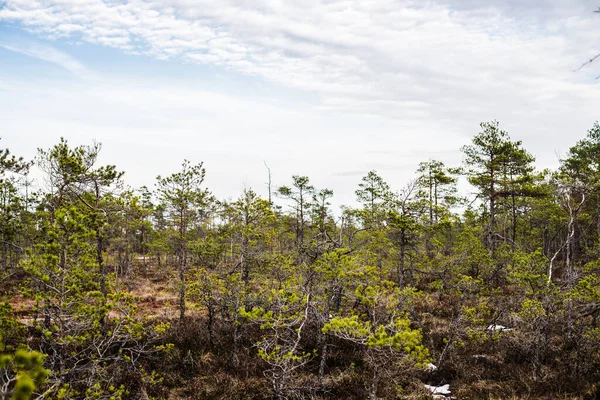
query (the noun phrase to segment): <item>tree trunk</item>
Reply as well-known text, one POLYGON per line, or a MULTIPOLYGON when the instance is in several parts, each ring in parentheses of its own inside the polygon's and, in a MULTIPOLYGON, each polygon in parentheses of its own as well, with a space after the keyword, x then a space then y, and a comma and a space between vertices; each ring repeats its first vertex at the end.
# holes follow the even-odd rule
POLYGON ((185 317, 185 256, 182 250, 182 254, 180 255, 179 270, 179 279, 180 281, 179 296, 180 322, 183 322, 185 317))
POLYGON ((404 229, 401 229, 400 238, 400 263, 399 268, 398 283, 401 288, 403 285, 405 266, 406 253, 405 246, 405 234, 404 229))
MULTIPOLYGON (((318 382, 321 387, 323 384, 323 379, 325 375, 325 369, 327 361, 328 353, 328 335, 324 333, 320 332, 318 338, 319 343, 321 348, 321 355, 319 364, 318 377, 318 382)), ((328 323, 330 319, 330 300, 327 300, 326 305, 324 311, 324 324, 328 323)), ((334 299, 336 290, 333 287, 332 292, 332 296, 334 299)))
POLYGON ((247 258, 249 243, 248 239, 245 234, 242 243, 241 267, 242 273, 242 279, 244 284, 244 288, 247 289, 249 285, 249 272, 250 274, 247 258))
POLYGON ((374 369, 369 388, 369 400, 377 400, 378 379, 378 374, 376 369, 374 369))
POLYGON ((208 322, 209 342, 211 347, 214 347, 214 321, 215 309, 212 300, 209 299, 207 306, 208 312, 208 322))
POLYGON ((106 300, 107 296, 106 274, 106 270, 105 266, 102 252, 103 248, 103 237, 99 232, 96 245, 96 259, 100 273, 100 290, 103 296, 104 300, 106 300))
POLYGON ((325 375, 325 368, 327 363, 328 353, 328 338, 327 334, 320 334, 319 336, 321 343, 321 354, 318 373, 318 381, 319 385, 323 386, 323 379, 325 375))
MULTIPOLYGON (((107 289, 106 276, 107 274, 102 252, 103 250, 103 241, 104 239, 101 233, 99 227, 96 245, 96 261, 97 261, 100 273, 100 290, 102 294, 102 306, 105 307, 107 300, 107 289)), ((100 320, 101 327, 103 331, 106 329, 106 313, 103 311, 101 315, 100 320)))
POLYGON ((438 183, 436 182, 434 182, 434 215, 435 217, 434 220, 436 224, 439 220, 438 211, 438 183))
POLYGON ((434 215, 433 208, 433 187, 431 173, 431 165, 429 168, 429 213, 430 225, 433 225, 433 213, 434 215))
MULTIPOLYGON (((494 241, 495 219, 495 203, 496 197, 495 188, 494 183, 495 185, 495 178, 493 166, 489 170, 490 174, 489 195, 489 210, 490 216, 488 230, 488 249, 491 256, 494 251, 494 241)), ((493 156, 490 161, 492 166, 494 162, 493 156)))
POLYGON ((515 196, 514 194, 511 195, 512 199, 512 246, 514 247, 516 244, 517 222, 516 205, 515 196))
POLYGON ((493 252, 495 247, 494 245, 495 239, 494 241, 495 221, 495 196, 491 194, 489 203, 490 211, 490 217, 488 231, 488 248, 491 255, 493 252))

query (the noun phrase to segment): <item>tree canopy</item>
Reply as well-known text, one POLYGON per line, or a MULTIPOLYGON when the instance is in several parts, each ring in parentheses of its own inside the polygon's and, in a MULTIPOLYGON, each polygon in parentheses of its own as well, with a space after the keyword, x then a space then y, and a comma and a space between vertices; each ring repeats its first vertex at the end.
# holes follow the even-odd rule
POLYGON ((127 175, 113 165, 99 165, 100 144, 74 145, 63 139, 30 162, 0 149, 0 399, 95 399, 230 398, 277 399, 484 398, 596 398, 600 376, 600 125, 596 122, 582 139, 574 143, 555 170, 536 171, 534 156, 495 121, 481 123, 479 132, 461 150, 463 164, 452 166, 431 158, 416 165, 414 178, 395 188, 373 169, 356 182, 356 205, 333 209, 335 194, 330 188, 315 187, 308 176, 299 174, 272 188, 246 188, 234 199, 217 199, 204 184, 210 169, 201 162, 184 160, 174 174, 157 176, 155 188, 127 188, 127 175), (43 177, 35 186, 28 175, 31 168, 38 168, 43 177), (461 178, 470 185, 470 190, 459 191, 461 178))

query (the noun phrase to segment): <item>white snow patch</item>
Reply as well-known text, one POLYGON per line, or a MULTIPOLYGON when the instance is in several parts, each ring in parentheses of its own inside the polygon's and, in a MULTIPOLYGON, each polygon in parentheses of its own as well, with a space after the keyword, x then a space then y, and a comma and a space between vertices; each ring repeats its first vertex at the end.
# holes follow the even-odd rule
POLYGON ((430 391, 433 396, 434 394, 434 398, 443 398, 447 395, 451 394, 449 383, 441 386, 435 386, 424 384, 425 388, 430 391))
POLYGON ((501 331, 499 332, 511 331, 515 329, 513 328, 508 328, 502 325, 501 325, 491 324, 493 325, 489 325, 487 328, 488 331, 501 331))

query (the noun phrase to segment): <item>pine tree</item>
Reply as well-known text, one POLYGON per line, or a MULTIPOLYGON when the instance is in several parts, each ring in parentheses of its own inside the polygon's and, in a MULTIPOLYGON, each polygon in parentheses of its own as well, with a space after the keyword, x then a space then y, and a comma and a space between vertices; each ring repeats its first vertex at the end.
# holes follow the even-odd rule
POLYGON ((157 176, 157 188, 160 201, 164 204, 168 212, 170 222, 175 230, 175 247, 178 259, 179 293, 179 300, 180 322, 184 322, 185 314, 186 279, 188 255, 189 232, 202 218, 207 210, 210 194, 207 190, 201 188, 205 175, 205 170, 202 163, 191 165, 187 159, 182 164, 181 171, 166 177, 157 176))
POLYGON ((487 201, 488 223, 486 237, 487 246, 490 251, 495 250, 497 239, 508 240, 505 232, 497 233, 497 215, 500 210, 501 202, 507 199, 514 199, 521 196, 527 196, 528 192, 524 189, 523 184, 529 182, 533 166, 534 157, 521 147, 521 141, 511 141, 507 132, 500 129, 497 121, 481 124, 482 131, 472 139, 472 144, 463 147, 465 171, 470 183, 478 189, 478 197, 483 201, 487 201))

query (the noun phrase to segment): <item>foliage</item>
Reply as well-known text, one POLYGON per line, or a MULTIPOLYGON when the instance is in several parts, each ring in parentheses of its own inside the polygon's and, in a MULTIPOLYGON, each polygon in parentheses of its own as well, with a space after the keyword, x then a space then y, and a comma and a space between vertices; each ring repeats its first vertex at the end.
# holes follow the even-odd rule
POLYGON ((30 399, 36 389, 42 387, 46 381, 49 371, 43 367, 44 357, 41 353, 22 348, 17 350, 13 353, 6 353, 1 337, 0 339, 0 394, 3 399, 20 400, 26 400, 30 399))
POLYGON ((205 165, 185 160, 178 172, 157 179, 155 190, 124 188, 122 173, 113 165, 98 166, 101 145, 72 146, 63 138, 56 146, 39 152, 36 162, 48 186, 32 188, 26 174, 33 165, 0 149, 0 328, 4 341, 0 358, 1 398, 114 399, 187 398, 357 398, 422 398, 425 385, 450 384, 456 398, 597 398, 600 378, 600 164, 600 126, 596 123, 583 139, 573 145, 557 170, 534 171, 534 157, 495 122, 481 123, 481 131, 463 148, 464 164, 459 169, 432 159, 419 164, 414 178, 396 191, 373 169, 357 182, 356 207, 345 206, 338 212, 333 190, 315 187, 306 175, 292 175, 290 184, 277 187, 278 200, 265 199, 248 187, 235 199, 217 200, 205 186, 205 165), (465 176, 476 193, 460 193, 460 176, 465 176))

